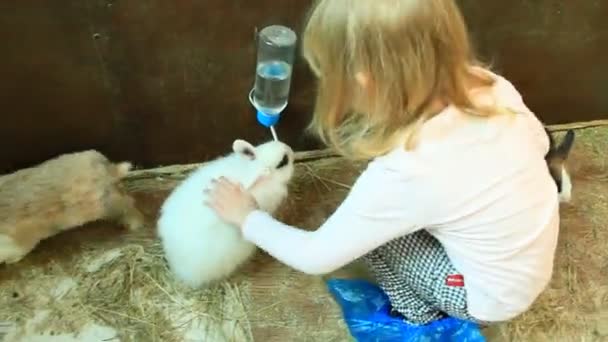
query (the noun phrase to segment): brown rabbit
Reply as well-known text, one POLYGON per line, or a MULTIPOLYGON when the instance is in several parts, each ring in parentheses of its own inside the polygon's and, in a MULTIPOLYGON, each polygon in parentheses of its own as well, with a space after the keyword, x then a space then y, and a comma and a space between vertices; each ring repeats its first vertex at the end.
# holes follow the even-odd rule
POLYGON ((134 200, 120 187, 120 180, 131 170, 131 164, 127 162, 113 164, 102 154, 93 150, 62 155, 33 167, 20 170, 0 177, 0 263, 16 263, 25 257, 42 240, 62 232, 93 221, 105 219, 115 220, 132 230, 138 229, 144 225, 144 218, 134 205, 134 200))

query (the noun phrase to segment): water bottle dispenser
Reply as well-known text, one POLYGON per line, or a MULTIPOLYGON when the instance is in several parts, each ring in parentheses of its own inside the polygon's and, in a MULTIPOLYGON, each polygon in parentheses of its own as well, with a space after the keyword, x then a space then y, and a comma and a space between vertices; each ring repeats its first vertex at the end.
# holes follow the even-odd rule
POLYGON ((287 27, 279 25, 272 25, 261 30, 258 35, 258 45, 255 84, 249 96, 250 101, 257 111, 257 119, 260 124, 270 128, 276 141, 276 134, 273 126, 278 122, 281 112, 287 107, 292 76, 292 72, 295 56, 297 37, 294 31, 287 27))

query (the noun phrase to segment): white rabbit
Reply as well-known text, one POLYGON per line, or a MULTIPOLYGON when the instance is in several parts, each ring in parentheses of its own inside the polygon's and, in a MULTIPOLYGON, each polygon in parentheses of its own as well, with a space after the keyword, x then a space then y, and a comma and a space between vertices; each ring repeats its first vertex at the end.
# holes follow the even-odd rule
POLYGON ((276 211, 288 193, 288 184, 294 173, 294 154, 291 148, 282 142, 272 141, 255 146, 244 140, 238 139, 233 142, 233 152, 218 158, 200 167, 174 189, 161 207, 157 229, 169 267, 177 279, 194 288, 200 287, 229 276, 253 255, 256 250, 255 245, 243 239, 238 228, 222 221, 213 210, 204 204, 206 197, 204 190, 210 185, 212 180, 223 176, 234 182, 238 182, 252 193, 261 209, 271 214, 276 211))
POLYGON ((545 158, 551 175, 556 183, 558 189, 560 202, 569 202, 571 199, 572 187, 572 183, 568 168, 568 157, 574 142, 575 135, 573 130, 568 130, 560 144, 556 146, 555 142, 550 132, 546 130, 550 143, 550 149, 545 158))

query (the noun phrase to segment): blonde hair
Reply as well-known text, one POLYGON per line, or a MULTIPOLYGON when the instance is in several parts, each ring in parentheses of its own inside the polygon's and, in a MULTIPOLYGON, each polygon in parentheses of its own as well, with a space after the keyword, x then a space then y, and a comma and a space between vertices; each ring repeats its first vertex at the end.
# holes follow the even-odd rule
POLYGON ((495 80, 488 74, 474 73, 472 66, 482 66, 473 54, 464 20, 454 0, 317 0, 308 16, 303 38, 303 54, 318 79, 318 90, 315 108, 308 130, 316 135, 327 145, 343 155, 355 159, 365 159, 384 154, 402 143, 407 150, 416 147, 416 134, 424 122, 437 114, 432 112, 432 103, 438 97, 473 115, 492 115, 496 108, 475 106, 468 93, 467 83, 472 77, 485 86, 491 86, 495 80), (370 77, 364 90, 356 80, 358 72, 370 77), (363 111, 357 111, 354 104, 367 101, 363 111))

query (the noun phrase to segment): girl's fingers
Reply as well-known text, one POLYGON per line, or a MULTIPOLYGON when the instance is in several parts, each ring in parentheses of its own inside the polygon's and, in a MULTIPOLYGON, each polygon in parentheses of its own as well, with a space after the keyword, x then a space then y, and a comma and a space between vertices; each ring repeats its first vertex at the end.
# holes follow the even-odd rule
POLYGON ((221 178, 211 180, 215 184, 202 190, 208 196, 207 200, 205 204, 217 210, 222 210, 221 203, 233 203, 236 197, 245 195, 245 191, 240 183, 233 183, 229 181, 224 177, 219 177, 221 178))
POLYGON ((229 196, 233 197, 239 195, 239 188, 236 186, 232 184, 229 183, 218 187, 218 195, 221 193, 222 196, 229 196))
POLYGON ((221 196, 223 197, 230 196, 234 191, 232 187, 230 185, 226 184, 227 185, 222 185, 218 186, 217 191, 217 196, 221 196))
POLYGON ((219 213, 223 212, 223 206, 219 203, 216 201, 210 201, 206 203, 215 211, 219 213))
POLYGON ((228 189, 235 190, 240 188, 240 184, 231 182, 231 181, 224 177, 220 177, 220 184, 228 189))
POLYGON ((214 184, 212 185, 213 189, 217 192, 227 187, 227 185, 225 181, 221 178, 217 179, 214 179, 214 184))

